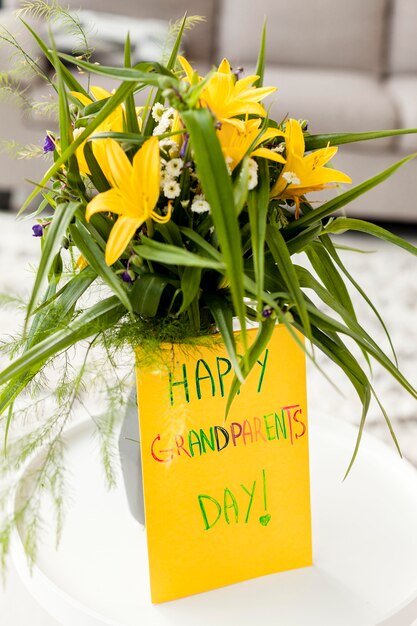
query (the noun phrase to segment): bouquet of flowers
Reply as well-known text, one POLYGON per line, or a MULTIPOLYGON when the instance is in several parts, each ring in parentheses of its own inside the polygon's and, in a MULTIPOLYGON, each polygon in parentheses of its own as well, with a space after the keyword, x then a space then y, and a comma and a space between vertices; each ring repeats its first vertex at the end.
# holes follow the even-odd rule
MULTIPOLYGON (((298 343, 303 334, 307 354, 314 360, 314 346, 345 372, 363 406, 358 443, 374 389, 369 376, 345 343, 346 337, 358 345, 366 360, 375 359, 416 399, 417 393, 396 366, 358 322, 345 280, 365 295, 343 265, 332 236, 350 230, 361 231, 390 242, 416 255, 415 247, 386 230, 362 220, 335 215, 336 211, 390 176, 414 154, 363 183, 318 206, 310 201, 310 193, 352 182, 347 174, 328 166, 339 145, 413 131, 399 130, 352 134, 310 135, 305 121, 287 118, 277 121, 270 118, 263 102, 276 88, 263 85, 265 58, 265 32, 262 37, 256 74, 246 77, 234 71, 226 58, 203 78, 180 53, 181 38, 187 22, 185 17, 166 63, 142 62, 132 67, 130 41, 126 39, 124 67, 104 67, 79 54, 73 56, 57 52, 53 40, 46 42, 27 24, 43 55, 56 71, 52 83, 59 107, 59 132, 47 132, 44 150, 51 153, 51 165, 21 210, 39 198, 33 233, 41 241, 41 256, 27 308, 22 342, 13 343, 13 360, 0 374, 0 407, 7 435, 17 397, 41 379, 46 367, 80 341, 103 345, 113 359, 115 350, 127 345, 152 359, 162 343, 196 344, 222 338, 235 372, 227 407, 268 342, 276 322, 285 324, 298 343), (94 85, 94 76, 120 81, 112 93, 94 85), (258 323, 257 337, 249 346, 246 329, 248 320, 258 323), (91 86, 85 87, 77 80, 76 67, 91 76, 91 86), (295 253, 305 253, 313 270, 293 262, 295 253), (243 354, 237 354, 233 322, 238 321, 243 354)), ((48 445, 55 463, 60 454, 59 441, 69 412, 49 426, 42 425, 24 437, 17 448, 16 463, 21 463, 40 445, 48 445)), ((59 473, 47 469, 39 483, 58 493, 59 473)), ((66 402, 80 391, 82 374, 77 375, 67 390, 66 402)), ((0 537, 4 549, 14 519, 7 522, 0 537)))

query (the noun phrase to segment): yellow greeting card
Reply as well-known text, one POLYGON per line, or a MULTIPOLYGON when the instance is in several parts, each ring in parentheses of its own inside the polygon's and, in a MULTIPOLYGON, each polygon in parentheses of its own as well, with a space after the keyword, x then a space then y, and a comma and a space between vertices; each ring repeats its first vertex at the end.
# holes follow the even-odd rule
MULTIPOLYGON (((233 374, 232 366, 222 345, 187 349, 175 345, 168 347, 163 365, 138 370, 138 393, 145 505, 152 601, 156 603, 174 599, 275 572, 311 565, 312 561, 306 391, 304 354, 284 326, 276 326, 271 340, 235 399, 226 422, 225 405, 233 374)), ((257 332, 250 330, 250 341, 257 332)))

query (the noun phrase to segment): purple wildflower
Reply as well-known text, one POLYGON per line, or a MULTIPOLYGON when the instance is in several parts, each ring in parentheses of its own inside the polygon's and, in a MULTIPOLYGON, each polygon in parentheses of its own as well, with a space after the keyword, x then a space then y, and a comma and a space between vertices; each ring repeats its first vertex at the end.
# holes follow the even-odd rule
POLYGON ((121 275, 122 280, 125 282, 130 284, 133 283, 135 276, 134 272, 131 270, 126 269, 121 275))
POLYGON ((265 308, 262 312, 262 317, 267 318, 271 316, 272 315, 273 309, 269 307, 267 308, 265 308))
POLYGON ((189 139, 189 135, 190 134, 186 133, 184 141, 179 154, 180 158, 183 158, 185 154, 188 145, 189 139))
POLYGON ((243 67, 239 67, 233 72, 236 78, 236 80, 240 80, 242 75, 244 71, 244 69, 243 67))
POLYGON ((43 235, 44 227, 40 224, 34 224, 36 225, 32 226, 33 235, 31 236, 38 237, 42 237, 43 235))
POLYGON ((45 154, 49 152, 53 152, 55 149, 55 138, 53 134, 49 132, 47 132, 44 142, 43 146, 43 150, 45 154))

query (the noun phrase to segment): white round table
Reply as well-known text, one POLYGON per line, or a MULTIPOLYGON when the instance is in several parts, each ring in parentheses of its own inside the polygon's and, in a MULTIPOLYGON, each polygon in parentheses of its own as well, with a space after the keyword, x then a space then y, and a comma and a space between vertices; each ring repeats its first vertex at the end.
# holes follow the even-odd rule
POLYGON ((268 623, 296 626, 410 626, 417 614, 417 471, 378 440, 364 436, 358 457, 348 478, 342 482, 353 449, 356 433, 354 428, 339 420, 312 416, 310 420, 310 438, 314 566, 264 577, 160 605, 152 605, 150 601, 145 531, 130 515, 122 488, 107 492, 97 442, 93 439, 91 423, 82 423, 66 433, 69 466, 73 492, 60 547, 56 551, 52 527, 40 549, 33 575, 29 573, 19 535, 15 537, 13 548, 14 562, 25 585, 41 605, 63 626, 138 626, 193 626, 268 623))

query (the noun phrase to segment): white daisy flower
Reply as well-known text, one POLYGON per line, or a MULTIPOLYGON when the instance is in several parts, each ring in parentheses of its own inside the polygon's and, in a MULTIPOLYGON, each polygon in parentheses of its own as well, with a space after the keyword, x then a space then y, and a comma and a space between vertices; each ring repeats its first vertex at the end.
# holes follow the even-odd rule
POLYGON ((161 169, 160 176, 160 187, 163 188, 166 182, 171 181, 171 179, 168 175, 165 169, 161 169))
POLYGON ((173 140, 169 138, 168 138, 160 140, 160 145, 161 149, 168 153, 172 158, 176 155, 177 155, 179 151, 179 147, 176 141, 173 140))
POLYGON ((270 149, 273 151, 279 153, 283 153, 285 149, 285 142, 282 142, 276 146, 270 149))
POLYGON ((197 194, 194 198, 192 203, 191 206, 191 210, 196 213, 202 213, 208 211, 210 211, 210 207, 209 203, 205 200, 205 196, 202 194, 197 194))
POLYGON ((227 169, 230 176, 232 174, 231 163, 233 162, 233 158, 229 156, 226 156, 225 158, 227 169))
POLYGON ((160 103, 156 103, 152 108, 152 109, 151 113, 153 118, 156 122, 160 122, 161 119, 165 111, 165 107, 160 103))
POLYGON ((179 196, 181 191, 180 186, 178 182, 172 179, 169 179, 164 183, 163 188, 163 192, 165 196, 169 199, 173 199, 179 196))
POLYGON ((183 168, 184 163, 182 159, 180 158, 174 158, 167 162, 166 167, 166 171, 168 175, 172 177, 176 177, 180 175, 183 168))
POLYGON ((165 118, 169 119, 173 118, 176 112, 174 108, 172 107, 170 107, 164 111, 163 116, 165 118))
POLYGON ((284 173, 283 172, 282 176, 287 182, 289 184, 294 184, 299 185, 301 181, 300 180, 296 175, 294 172, 289 171, 284 173))
POLYGON ((257 186, 258 182, 258 175, 256 170, 254 169, 249 169, 248 176, 248 190, 252 190, 253 189, 257 186))
POLYGON ((249 157, 248 164, 248 168, 249 172, 253 172, 257 173, 258 169, 258 164, 254 159, 250 158, 249 157))
POLYGON ((158 136, 163 134, 169 130, 170 124, 170 118, 164 118, 164 116, 163 116, 160 121, 158 125, 154 128, 153 134, 154 136, 158 136))

